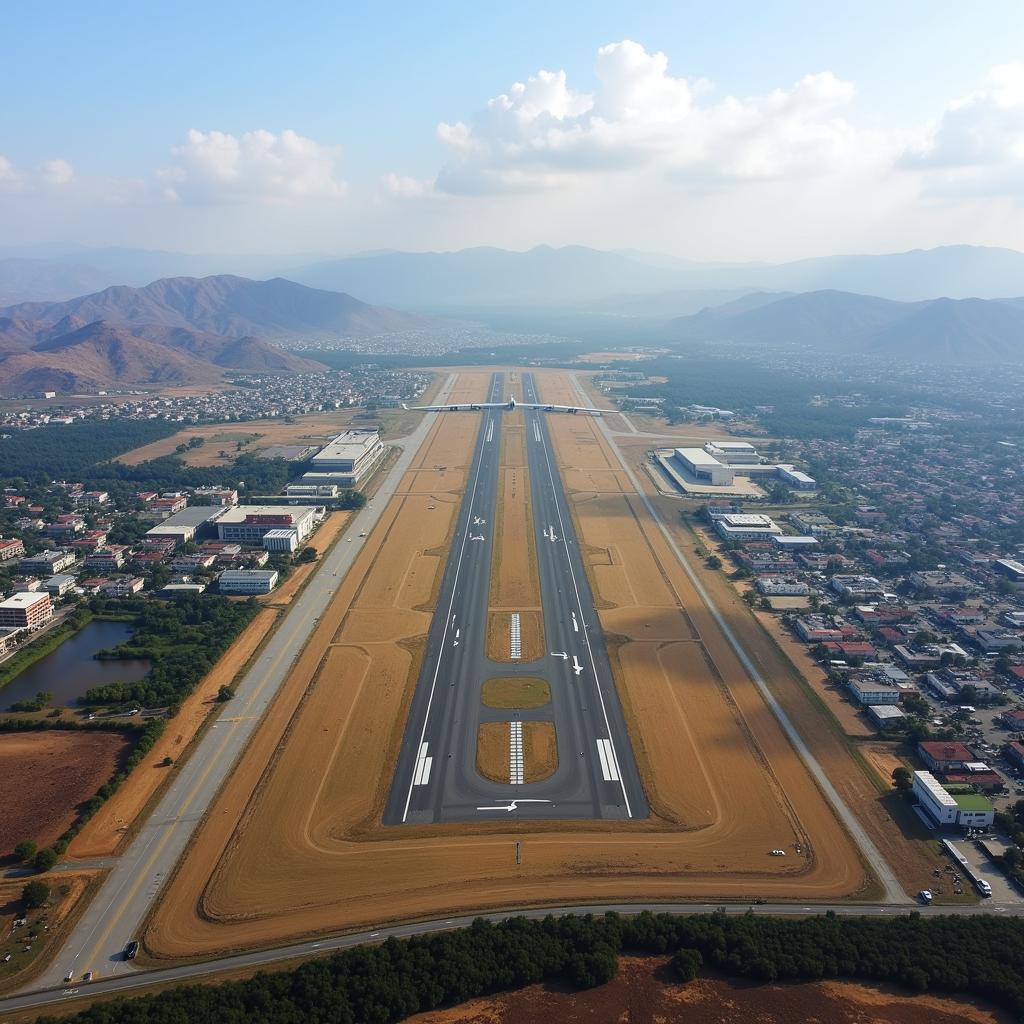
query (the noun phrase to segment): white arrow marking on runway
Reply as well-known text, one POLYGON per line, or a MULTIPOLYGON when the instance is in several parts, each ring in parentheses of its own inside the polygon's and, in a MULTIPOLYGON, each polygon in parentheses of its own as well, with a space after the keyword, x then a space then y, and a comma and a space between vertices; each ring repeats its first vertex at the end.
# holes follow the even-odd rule
POLYGON ((549 532, 549 539, 553 542, 557 542, 558 538, 559 539, 554 530, 553 526, 549 527, 550 534, 549 532))
POLYGON ((573 668, 574 672, 578 677, 583 671, 583 666, 579 662, 577 656, 573 655, 573 668))
POLYGON ((542 531, 543 536, 547 539, 549 538, 548 528, 546 526, 542 531))
POLYGON ((474 525, 482 525, 486 524, 486 520, 478 516, 474 516, 473 523, 474 521, 474 525))
POLYGON ((482 535, 473 535, 471 534, 469 539, 472 541, 484 541, 486 536, 482 535))
POLYGON ((572 612, 572 617, 573 627, 575 632, 579 632, 579 625, 576 616, 575 612, 572 612))
POLYGON ((564 652, 550 652, 551 656, 561 658, 568 661, 568 654, 564 652))
POLYGON ((516 810, 518 804, 525 803, 549 803, 552 801, 545 799, 520 799, 516 800, 511 800, 507 805, 485 806, 477 807, 477 811, 505 811, 510 812, 516 810))

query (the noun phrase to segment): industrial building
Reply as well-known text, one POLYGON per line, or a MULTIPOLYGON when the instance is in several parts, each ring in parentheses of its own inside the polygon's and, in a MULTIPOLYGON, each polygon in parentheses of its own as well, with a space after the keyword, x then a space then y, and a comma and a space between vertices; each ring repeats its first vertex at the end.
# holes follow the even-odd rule
POLYGON ((286 497, 329 498, 338 497, 338 484, 288 484, 285 489, 286 497))
POLYGON ((994 810, 990 801, 980 794, 971 792, 951 793, 928 771, 914 771, 913 776, 912 791, 919 801, 919 805, 936 825, 958 825, 964 828, 977 828, 991 825, 994 820, 994 810))
POLYGON ((863 706, 884 705, 898 705, 902 695, 900 690, 896 687, 870 679, 858 678, 851 678, 847 685, 854 699, 863 706))
POLYGON ((0 627, 28 629, 32 630, 40 628, 52 619, 53 609, 50 593, 44 591, 39 592, 18 592, 0 603, 0 627))
POLYGON ((219 540, 253 545, 262 544, 266 534, 272 530, 293 529, 296 533, 298 543, 305 539, 313 530, 316 520, 316 513, 314 507, 286 506, 258 506, 240 505, 223 512, 216 521, 219 540))
POLYGON ((728 486, 733 483, 735 474, 732 468, 720 462, 701 448, 675 448, 673 458, 678 464, 699 482, 716 486, 728 486))
POLYGON ((765 596, 807 596, 810 592, 809 585, 797 579, 789 577, 762 577, 757 580, 756 586, 758 591, 765 596))
POLYGON ((736 441, 709 441, 701 448, 685 447, 672 450, 670 459, 668 449, 658 455, 668 471, 681 470, 699 484, 722 487, 733 486, 737 476, 759 479, 774 476, 793 488, 801 490, 816 490, 816 480, 788 464, 774 464, 763 458, 751 443, 736 441))
POLYGON ((218 578, 219 589, 222 594, 233 595, 254 595, 269 594, 277 584, 278 574, 276 570, 265 570, 240 569, 236 570, 225 570, 218 578))
POLYGON ((170 515, 145 533, 144 541, 170 540, 177 546, 208 536, 213 536, 214 530, 213 524, 226 510, 219 506, 204 505, 184 508, 170 515))
POLYGON ((302 476, 301 483, 305 485, 323 484, 349 488, 356 487, 378 463, 386 451, 376 429, 352 429, 340 434, 310 459, 310 471, 302 476))

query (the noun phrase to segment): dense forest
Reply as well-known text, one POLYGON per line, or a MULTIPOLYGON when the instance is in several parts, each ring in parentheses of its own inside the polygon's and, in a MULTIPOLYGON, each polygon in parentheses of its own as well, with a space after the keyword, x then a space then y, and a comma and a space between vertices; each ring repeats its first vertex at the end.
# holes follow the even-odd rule
POLYGON ((133 702, 150 708, 176 704, 188 694, 256 614, 260 606, 253 600, 232 601, 220 596, 204 595, 170 602, 137 599, 119 600, 91 599, 90 608, 97 613, 133 614, 137 628, 126 642, 109 651, 100 652, 100 658, 149 658, 152 663, 151 671, 140 681, 113 683, 89 689, 84 700, 91 704, 111 704, 133 702))
POLYGON ((90 420, 64 425, 50 425, 28 430, 0 439, 0 475, 44 483, 52 479, 74 479, 83 475, 98 463, 106 461, 132 449, 172 435, 180 428, 180 424, 156 420, 113 419, 109 420, 90 420))
POLYGON ((896 983, 916 992, 956 993, 986 998, 1017 1014, 1024 1014, 1024 921, 992 916, 901 916, 893 918, 842 917, 832 914, 793 920, 748 914, 675 916, 644 913, 637 916, 512 918, 495 925, 478 919, 470 928, 352 949, 306 963, 294 971, 258 975, 246 981, 179 988, 148 997, 100 1003, 68 1020, 89 1024, 155 1024, 208 1021, 266 1024, 384 1024, 421 1012, 541 981, 567 981, 580 988, 608 982, 615 974, 620 951, 670 954, 678 981, 690 981, 704 965, 754 982, 807 981, 838 977, 896 983))

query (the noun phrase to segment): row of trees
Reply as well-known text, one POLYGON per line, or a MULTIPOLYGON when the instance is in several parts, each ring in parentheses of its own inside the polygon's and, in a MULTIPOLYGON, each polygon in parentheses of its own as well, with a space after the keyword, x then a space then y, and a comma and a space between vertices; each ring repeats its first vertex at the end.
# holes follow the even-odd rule
POLYGON ((259 610, 258 604, 252 599, 236 603, 220 596, 201 595, 170 602, 139 600, 114 601, 94 599, 90 606, 96 611, 135 614, 137 627, 129 639, 112 650, 100 652, 98 657, 116 659, 147 658, 153 664, 143 680, 113 683, 89 689, 84 700, 92 704, 113 704, 127 702, 153 707, 178 704, 191 691, 259 610))
POLYGON ((579 988, 603 984, 615 976, 619 952, 671 953, 678 980, 690 981, 704 965, 757 982, 808 981, 839 977, 898 983, 916 992, 932 991, 983 996, 1020 1015, 1024 1010, 1024 923, 1011 918, 908 915, 889 919, 826 916, 789 920, 764 916, 715 914, 678 917, 645 913, 638 916, 513 918, 494 925, 479 919, 466 929, 352 949, 307 963, 294 971, 259 975, 249 980, 214 986, 187 986, 149 997, 97 1004, 72 1019, 83 1024, 151 1024, 197 1020, 244 1021, 254 1024, 307 1024, 330 1021, 339 1024, 381 1024, 489 994, 547 980, 566 980, 579 988))

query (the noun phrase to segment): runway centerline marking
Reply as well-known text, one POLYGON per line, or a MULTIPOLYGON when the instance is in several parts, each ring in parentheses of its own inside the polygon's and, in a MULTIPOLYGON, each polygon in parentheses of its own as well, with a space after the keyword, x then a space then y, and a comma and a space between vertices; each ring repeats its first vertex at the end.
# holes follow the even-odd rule
MULTIPOLYGON (((453 586, 439 650, 444 650, 450 625, 454 618, 454 604, 459 591, 458 582, 469 536, 468 529, 463 537, 456 566, 453 586)), ((419 742, 419 750, 423 749, 441 666, 442 657, 439 652, 436 662, 435 669, 432 679, 419 742)), ((477 460, 472 489, 469 500, 469 516, 476 501, 481 470, 484 461, 481 446, 477 460)), ((414 771, 408 790, 402 817, 402 823, 407 821, 416 775, 414 771)), ((493 413, 488 427, 493 428, 494 422, 493 413)))

